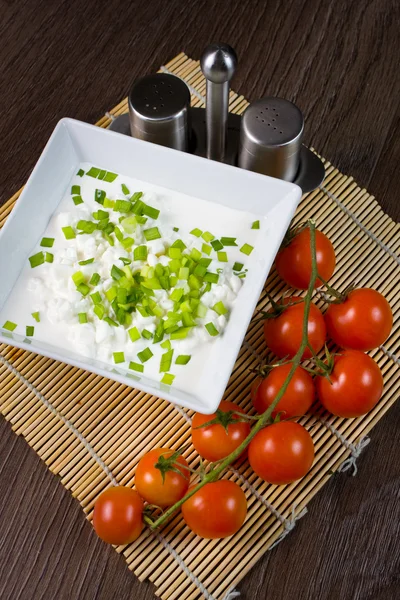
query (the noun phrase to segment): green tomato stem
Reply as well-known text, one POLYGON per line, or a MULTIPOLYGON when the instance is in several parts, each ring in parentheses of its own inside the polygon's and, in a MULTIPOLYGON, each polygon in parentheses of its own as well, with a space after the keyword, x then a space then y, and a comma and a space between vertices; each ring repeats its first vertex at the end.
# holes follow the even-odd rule
POLYGON ((288 375, 271 405, 257 420, 246 439, 229 455, 223 460, 216 465, 214 469, 206 474, 202 480, 187 493, 184 497, 169 508, 157 519, 151 524, 147 522, 152 530, 160 527, 191 497, 201 489, 204 485, 214 482, 227 467, 239 457, 259 431, 267 425, 272 413, 287 389, 296 369, 301 363, 302 357, 308 343, 308 319, 314 286, 318 276, 317 271, 316 253, 315 232, 315 223, 309 220, 308 225, 310 229, 310 240, 312 263, 312 271, 309 286, 304 301, 304 315, 302 327, 302 339, 300 347, 292 360, 292 366, 288 375))

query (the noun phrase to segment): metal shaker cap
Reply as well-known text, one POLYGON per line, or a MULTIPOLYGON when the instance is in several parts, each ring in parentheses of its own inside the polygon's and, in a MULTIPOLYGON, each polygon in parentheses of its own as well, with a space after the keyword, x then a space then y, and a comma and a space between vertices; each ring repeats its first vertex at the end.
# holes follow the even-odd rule
POLYGON ((179 78, 169 74, 162 73, 143 77, 134 84, 129 94, 129 113, 131 132, 134 137, 187 152, 189 139, 189 119, 190 93, 186 84, 179 78))
POLYGON ((294 181, 299 167, 300 151, 304 125, 303 115, 298 107, 289 101, 281 98, 267 97, 250 104, 246 110, 242 119, 240 137, 239 166, 243 168, 289 181, 294 181))

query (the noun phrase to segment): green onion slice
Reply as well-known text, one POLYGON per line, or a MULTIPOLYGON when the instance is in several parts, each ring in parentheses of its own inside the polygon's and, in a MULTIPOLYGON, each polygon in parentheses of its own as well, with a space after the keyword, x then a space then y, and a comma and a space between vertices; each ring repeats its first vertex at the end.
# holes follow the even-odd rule
POLYGON ((161 235, 159 230, 158 227, 153 227, 146 230, 143 230, 143 234, 146 240, 150 241, 161 238, 161 235))
POLYGON ((31 313, 32 316, 36 322, 40 322, 40 314, 37 310, 36 312, 31 313))
POLYGON ((237 246, 236 239, 237 238, 231 237, 221 237, 221 240, 220 240, 224 247, 225 246, 237 246))
POLYGON ((90 258, 90 259, 83 260, 78 262, 78 264, 82 266, 90 264, 94 262, 94 258, 90 258))
POLYGON ((172 361, 173 353, 174 351, 171 349, 166 352, 161 356, 160 367, 160 372, 166 372, 170 369, 172 361))
POLYGON ((34 334, 34 326, 26 326, 26 336, 28 337, 32 337, 34 334))
POLYGON ((17 324, 12 322, 8 320, 3 324, 3 329, 13 332, 12 331, 16 330, 17 324))
POLYGON ((78 319, 80 324, 84 324, 88 322, 87 313, 78 313, 78 319))
POLYGON ((147 260, 148 250, 146 245, 142 245, 140 246, 139 246, 134 249, 133 256, 135 261, 143 261, 147 260))
POLYGON ((130 191, 128 187, 123 183, 121 185, 122 192, 127 196, 130 195, 130 191))
POLYGON ((198 228, 196 228, 191 231, 190 230, 190 234, 196 237, 201 237, 203 232, 198 228))
POLYGON ((54 244, 55 238, 51 238, 43 237, 41 241, 40 246, 45 247, 52 248, 54 244))
POLYGON ((217 336, 219 332, 218 331, 215 326, 212 322, 210 322, 206 324, 205 327, 210 335, 211 336, 217 336))
POLYGON ((76 236, 75 232, 71 226, 65 226, 67 227, 63 227, 62 230, 66 239, 68 240, 76 238, 76 236))
POLYGON ((139 330, 138 331, 137 327, 132 327, 132 328, 128 330, 128 333, 130 338, 132 342, 134 342, 140 339, 141 337, 139 330))
POLYGON ((145 349, 137 353, 137 355, 141 362, 144 363, 148 361, 153 355, 152 350, 151 352, 150 348, 145 348, 145 349))
POLYGON ((94 198, 96 202, 102 205, 104 204, 104 201, 106 197, 106 193, 105 191, 100 189, 96 189, 95 192, 95 196, 94 198))
POLYGON ((165 373, 161 380, 161 383, 168 385, 171 385, 173 382, 175 378, 175 375, 169 373, 165 373))
POLYGON ((261 221, 257 220, 252 223, 251 229, 260 229, 260 222, 261 221))
POLYGON ((251 254, 254 248, 254 247, 246 243, 240 248, 240 252, 245 253, 243 254, 249 255, 251 254))
POLYGON ((143 373, 144 369, 144 365, 139 363, 133 362, 131 361, 129 364, 129 369, 132 370, 143 373))
POLYGON ((38 253, 29 257, 29 261, 32 269, 44 263, 45 261, 45 256, 43 252, 42 251, 38 253))
POLYGON ((187 365, 191 358, 191 355, 178 355, 175 361, 175 364, 182 365, 187 365))
POLYGON ((227 253, 222 251, 218 251, 217 254, 218 260, 221 262, 228 262, 228 258, 227 253))
POLYGON ((235 262, 233 266, 233 270, 236 271, 240 271, 242 270, 244 265, 242 264, 244 263, 235 262))
POLYGON ((218 315, 224 315, 228 313, 228 309, 225 306, 222 301, 220 301, 216 303, 212 308, 218 315))
POLYGON ((215 239, 211 241, 211 245, 215 251, 218 251, 223 249, 224 245, 219 240, 215 239))
POLYGON ((114 352, 113 355, 114 363, 117 364, 125 362, 125 357, 124 352, 114 352))

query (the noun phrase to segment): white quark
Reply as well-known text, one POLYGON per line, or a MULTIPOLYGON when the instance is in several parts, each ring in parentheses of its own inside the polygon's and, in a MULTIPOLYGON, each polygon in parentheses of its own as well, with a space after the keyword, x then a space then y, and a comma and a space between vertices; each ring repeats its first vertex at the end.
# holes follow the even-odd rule
MULTIPOLYGON (((222 335, 229 321, 229 315, 244 280, 248 255, 240 250, 245 243, 254 246, 259 230, 251 228, 256 216, 178 193, 131 178, 118 175, 112 182, 86 175, 92 166, 83 162, 79 168, 86 174, 74 177, 59 206, 31 254, 44 253, 50 261, 32 268, 28 260, 0 315, 0 326, 7 321, 17 324, 14 332, 25 336, 26 326, 34 326, 34 339, 114 366, 114 353, 123 353, 123 360, 114 367, 126 373, 131 362, 142 364, 138 353, 149 347, 153 356, 143 363, 144 375, 159 381, 165 376, 160 370, 160 358, 169 349, 154 341, 154 336, 161 323, 176 313, 189 321, 179 321, 175 326, 185 337, 170 340, 174 354, 168 372, 176 376, 174 383, 184 390, 189 390, 216 337, 222 335), (159 211, 158 218, 137 223, 133 212, 120 212, 108 205, 117 200, 129 201, 135 192, 141 192, 140 202, 159 211), (105 234, 103 228, 80 234, 79 222, 100 223, 98 210, 107 212, 110 233, 105 234), (203 276, 204 270, 200 269, 197 280, 192 268, 206 263, 202 259, 212 259, 204 269, 219 279, 209 283, 203 276), (226 245, 217 251, 211 244, 224 237, 236 238, 236 245, 226 245), (147 257, 143 260, 134 260, 134 251, 139 246, 147 246, 147 257), (82 274, 84 286, 88 286, 89 291, 76 285, 72 276, 78 272, 82 274), (170 256, 171 248, 178 248, 182 241, 186 248, 181 249, 181 256, 175 259, 170 256), (190 361, 185 366, 174 363, 178 355, 190 355, 190 361), (134 328, 148 336, 132 341, 129 331, 134 328), (123 294, 122 286, 127 291, 126 305, 120 295, 112 302, 112 290, 123 294), (146 231, 157 227, 160 237, 148 240, 146 231), (52 247, 40 247, 42 237, 55 239, 52 247), (195 278, 189 278, 185 269, 185 256, 191 257, 190 272, 195 278), (62 228, 72 228, 76 237, 67 240, 62 228), (131 294, 134 287, 142 298, 136 306, 131 294), (182 297, 177 303, 171 296, 175 289, 182 290, 182 297), (95 201, 96 189, 106 193, 100 199, 105 205, 95 201), (146 312, 147 301, 156 306, 156 315, 151 308, 146 312), (130 224, 124 226, 120 219, 132 217, 130 224), (34 312, 40 312, 40 322, 36 322, 32 316, 34 312), (190 234, 193 229, 199 229, 203 237, 190 234), (171 271, 176 261, 180 261, 179 270, 171 271), (91 283, 93 274, 98 274, 99 282, 91 283), (98 294, 101 298, 100 307, 96 313, 98 294), (80 265, 79 261, 91 260, 90 264, 80 265), (132 242, 121 243, 127 238, 133 238, 132 242), (120 230, 123 240, 116 239, 120 230), (237 271, 237 262, 244 266, 237 271), (149 291, 147 296, 142 289, 147 287, 149 291), (208 232, 215 237, 209 241, 208 232), (115 312, 117 304, 120 312, 115 312)), ((170 333, 164 333, 162 343, 170 338, 170 333)), ((140 372, 130 371, 139 377, 140 372)))

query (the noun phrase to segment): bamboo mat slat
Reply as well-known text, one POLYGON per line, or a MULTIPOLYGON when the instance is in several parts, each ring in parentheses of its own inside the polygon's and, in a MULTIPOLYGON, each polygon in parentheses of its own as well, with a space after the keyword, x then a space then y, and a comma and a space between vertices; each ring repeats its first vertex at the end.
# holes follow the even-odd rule
MULTIPOLYGON (((272 486, 258 479, 246 461, 225 474, 243 486, 248 500, 248 515, 245 525, 234 537, 223 540, 202 540, 189 531, 178 514, 155 536, 146 529, 138 540, 127 547, 116 548, 140 580, 149 579, 155 584, 155 593, 164 600, 224 599, 262 555, 294 527, 295 519, 304 515, 308 504, 329 478, 349 457, 355 459, 347 465, 354 468, 354 461, 368 440, 366 436, 397 399, 400 387, 399 368, 400 307, 399 276, 400 225, 383 212, 378 203, 368 192, 324 159, 326 178, 322 187, 304 196, 295 216, 296 222, 312 217, 334 243, 337 256, 337 267, 331 282, 341 289, 354 280, 359 285, 373 287, 385 294, 392 306, 394 317, 394 330, 384 346, 369 353, 378 363, 384 376, 385 390, 380 402, 367 416, 345 420, 326 414, 317 402, 301 421, 312 435, 316 450, 315 464, 305 478, 288 486, 272 486)), ((162 445, 177 448, 190 442, 190 411, 181 411, 161 399, 75 368, 1 343, 0 354, 20 373, 19 378, 0 362, 1 412, 17 434, 22 436, 80 503, 85 514, 90 520, 96 498, 110 483, 109 477, 99 462, 100 458, 120 485, 133 485, 135 468, 141 455, 153 447, 162 445), (75 428, 75 432, 59 417, 58 412, 75 428), (88 451, 87 444, 95 451, 96 457, 88 451), (43 404, 40 393, 51 406, 43 404), (29 388, 20 376, 29 382, 29 388)), ((254 376, 250 371, 261 361, 273 358, 265 347, 261 327, 253 320, 249 327, 224 397, 250 410, 249 387, 254 376)), ((181 53, 160 70, 178 75, 188 83, 193 106, 204 106, 205 82, 198 63, 181 53)), ((273 268, 264 287, 275 298, 287 290, 273 268)), ((128 111, 125 98, 96 124, 106 128, 115 117, 128 111)), ((230 91, 230 111, 241 114, 249 104, 244 97, 230 91)), ((21 189, 0 208, 0 227, 4 224, 20 194, 21 189)), ((184 454, 193 468, 199 465, 198 455, 190 447, 184 454)), ((263 291, 256 310, 265 309, 269 301, 263 291)), ((323 309, 323 300, 316 302, 323 309)))

